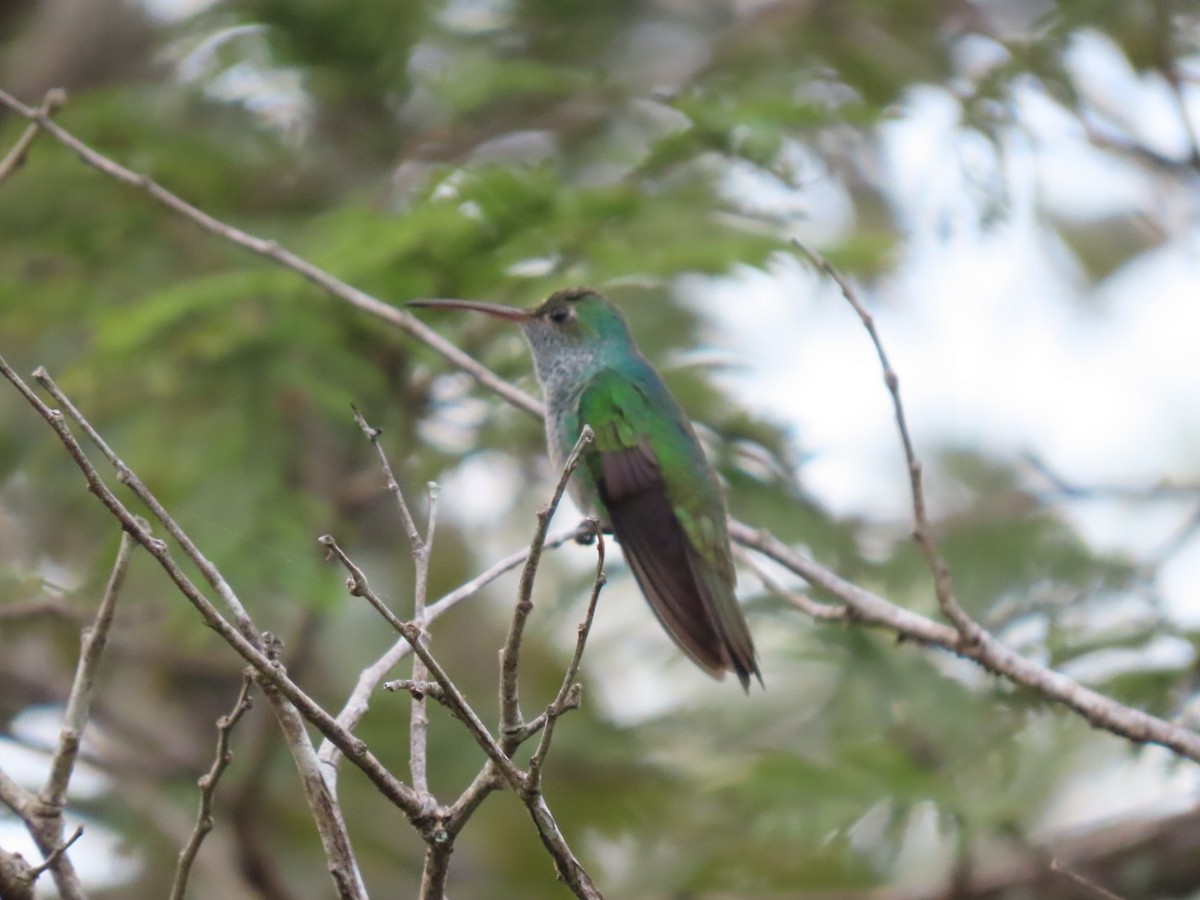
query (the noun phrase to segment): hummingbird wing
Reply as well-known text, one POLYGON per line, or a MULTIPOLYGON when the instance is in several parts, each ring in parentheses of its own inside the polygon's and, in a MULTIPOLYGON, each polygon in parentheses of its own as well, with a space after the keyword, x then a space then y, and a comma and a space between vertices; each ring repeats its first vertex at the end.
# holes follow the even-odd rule
POLYGON ((579 422, 591 425, 596 437, 584 461, 635 578, 666 631, 693 661, 718 679, 727 669, 735 672, 745 689, 752 674, 760 678, 752 641, 734 592, 735 577, 719 487, 688 420, 650 365, 640 360, 633 378, 614 369, 603 370, 590 380, 579 398, 579 422))

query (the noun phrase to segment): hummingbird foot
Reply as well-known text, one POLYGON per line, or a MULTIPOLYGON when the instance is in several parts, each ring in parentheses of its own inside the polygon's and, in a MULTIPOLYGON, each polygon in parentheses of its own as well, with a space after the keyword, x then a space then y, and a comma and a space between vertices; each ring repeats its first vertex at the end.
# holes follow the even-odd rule
POLYGON ((599 533, 612 534, 611 527, 592 515, 583 519, 577 527, 574 538, 577 544, 588 547, 594 543, 599 533))

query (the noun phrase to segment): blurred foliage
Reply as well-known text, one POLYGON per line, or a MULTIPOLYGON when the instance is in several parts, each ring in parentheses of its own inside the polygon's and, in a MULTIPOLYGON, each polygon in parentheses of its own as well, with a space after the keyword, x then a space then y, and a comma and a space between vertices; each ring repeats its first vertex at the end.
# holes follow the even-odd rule
MULTIPOLYGON (((525 305, 570 282, 600 284, 625 308, 642 345, 701 426, 738 517, 798 543, 844 575, 911 608, 934 612, 929 576, 900 523, 833 516, 806 492, 803 451, 785 424, 752 418, 714 387, 708 369, 666 365, 706 334, 681 278, 766 266, 798 230, 794 215, 765 212, 729 186, 736 165, 804 196, 799 153, 851 199, 854 227, 822 239, 828 257, 864 279, 886 275, 907 238, 869 147, 915 85, 939 85, 959 99, 962 127, 993 141, 1010 122, 1013 85, 1032 79, 1075 114, 1084 109, 1063 54, 1081 31, 1105 33, 1137 68, 1163 68, 1163 19, 1149 3, 965 3, 823 0, 812 2, 473 0, 217 2, 169 21, 118 3, 81 17, 70 0, 25 3, 0 40, 0 84, 28 100, 62 82, 75 90, 58 120, 87 142, 228 222, 274 240, 389 303, 424 296, 472 297, 525 305), (970 38, 999 49, 999 63, 967 71, 958 52, 970 38), (46 60, 34 79, 24 60, 46 60), (130 38, 101 46, 115 28, 130 38)), ((434 552, 433 591, 448 590, 524 540, 549 484, 538 423, 473 390, 430 351, 331 299, 296 276, 204 233, 40 139, 23 170, 0 185, 0 352, 22 372, 44 364, 234 584, 261 626, 283 635, 292 674, 333 709, 390 638, 370 612, 351 604, 313 539, 334 532, 400 610, 407 604, 412 566, 371 452, 349 416, 352 401, 378 426, 407 490, 464 469, 484 449, 511 455, 513 483, 499 515, 446 514, 434 552)), ((852 628, 814 626, 751 587, 746 592, 770 690, 747 701, 721 689, 643 716, 622 710, 620 655, 595 639, 584 666, 587 703, 563 722, 547 776, 549 801, 564 831, 612 897, 794 895, 886 885, 912 870, 911 837, 931 815, 941 844, 927 876, 1033 829, 1082 748, 1106 739, 964 664, 852 628)), ((936 470, 959 500, 940 529, 964 604, 1022 650, 1063 666, 1177 633, 1153 609, 1133 562, 1093 551, 1051 503, 1027 489, 1008 462, 948 448, 936 470), (1093 628, 1085 612, 1117 599, 1138 608, 1135 627, 1093 628)), ((139 560, 121 609, 98 723, 121 747, 111 771, 124 784, 87 808, 147 852, 139 881, 111 896, 161 896, 177 842, 162 825, 190 815, 216 718, 233 700, 239 667, 144 560, 139 560)), ((0 607, 54 595, 83 617, 100 589, 118 536, 46 429, 12 391, 0 392, 0 607)), ((239 865, 260 894, 274 878, 294 897, 327 897, 330 888, 287 755, 261 707, 241 730, 217 821, 241 850, 240 863, 199 869, 195 896, 224 896, 239 865)), ((520 806, 497 796, 472 821, 455 852, 451 894, 481 898, 566 896, 520 806)), ((64 696, 74 661, 75 628, 37 618, 4 623, 0 644, 0 717, 64 696)), ((420 841, 351 769, 340 785, 367 879, 378 896, 409 896, 419 880, 420 841)), ((434 647, 482 710, 495 692, 493 663, 516 580, 508 578, 436 625, 434 647)), ((524 671, 523 694, 539 704, 556 689, 589 576, 557 559, 548 562, 524 671)), ((507 378, 534 389, 520 342, 494 323, 443 315, 434 326, 507 378)), ((1189 671, 1113 668, 1096 685, 1153 711, 1172 715, 1192 685, 1189 671)), ((469 781, 482 759, 457 723, 435 711, 430 750, 434 788, 448 800, 469 781)), ((360 731, 388 764, 405 772, 407 705, 378 696, 360 731)), ((629 641, 663 664, 663 679, 698 679, 646 623, 629 641)), ((1102 237, 1078 230, 1067 236, 1082 260, 1102 237)), ((0 149, 12 145, 23 123, 0 118, 0 149)), ((1095 275, 1115 266, 1109 249, 1095 254, 1095 275)))

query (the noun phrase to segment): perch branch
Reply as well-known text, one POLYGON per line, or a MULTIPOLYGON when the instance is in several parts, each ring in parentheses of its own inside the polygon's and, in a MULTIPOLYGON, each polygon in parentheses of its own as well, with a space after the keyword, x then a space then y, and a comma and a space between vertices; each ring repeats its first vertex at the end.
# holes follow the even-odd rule
POLYGON ((541 738, 531 757, 528 767, 528 792, 540 791, 542 770, 549 751, 556 722, 565 711, 578 707, 581 687, 575 680, 581 666, 583 654, 593 621, 599 596, 606 583, 604 570, 605 558, 605 544, 599 521, 593 518, 588 520, 594 532, 597 551, 596 572, 584 617, 578 627, 576 645, 556 697, 542 714, 544 725, 541 738))
POLYGON ((1011 650, 987 632, 981 630, 976 644, 965 644, 957 630, 901 607, 843 579, 782 543, 768 533, 757 531, 739 522, 730 521, 730 536, 741 545, 760 552, 846 605, 849 617, 866 626, 883 628, 906 640, 950 651, 1017 685, 1029 689, 1051 701, 1062 704, 1080 715, 1092 725, 1134 742, 1159 744, 1186 758, 1200 763, 1200 734, 1181 726, 1120 703, 1011 650))
POLYGON ((508 634, 500 656, 500 703, 501 709, 500 732, 506 755, 510 755, 519 745, 523 722, 519 706, 518 671, 521 646, 526 622, 533 607, 532 592, 543 550, 549 524, 584 450, 594 440, 594 432, 586 424, 564 464, 550 502, 537 512, 537 526, 522 573, 518 589, 518 597, 508 634))

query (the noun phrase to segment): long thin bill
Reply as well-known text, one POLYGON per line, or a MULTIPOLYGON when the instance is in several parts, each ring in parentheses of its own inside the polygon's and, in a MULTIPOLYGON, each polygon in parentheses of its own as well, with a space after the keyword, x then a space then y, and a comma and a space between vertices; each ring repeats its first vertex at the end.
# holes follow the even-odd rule
POLYGON ((409 307, 430 308, 459 309, 480 312, 494 317, 516 322, 522 322, 530 318, 530 314, 524 310, 512 307, 478 301, 451 299, 421 299, 407 302, 405 305, 409 307))

